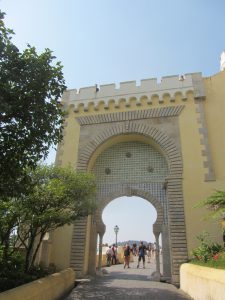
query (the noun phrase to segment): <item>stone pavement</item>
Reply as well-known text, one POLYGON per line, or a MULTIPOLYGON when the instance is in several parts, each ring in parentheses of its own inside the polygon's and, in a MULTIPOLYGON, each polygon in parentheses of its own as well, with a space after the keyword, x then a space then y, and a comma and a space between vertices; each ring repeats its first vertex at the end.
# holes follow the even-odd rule
POLYGON ((134 299, 159 300, 190 300, 191 298, 171 284, 150 281, 150 274, 155 270, 155 266, 153 263, 147 264, 145 269, 143 269, 142 264, 138 270, 136 260, 133 264, 132 262, 129 269, 124 269, 122 264, 104 268, 103 271, 103 275, 81 281, 73 290, 65 300, 83 300, 87 299, 94 300, 103 299, 108 300, 113 299, 130 300, 134 299))

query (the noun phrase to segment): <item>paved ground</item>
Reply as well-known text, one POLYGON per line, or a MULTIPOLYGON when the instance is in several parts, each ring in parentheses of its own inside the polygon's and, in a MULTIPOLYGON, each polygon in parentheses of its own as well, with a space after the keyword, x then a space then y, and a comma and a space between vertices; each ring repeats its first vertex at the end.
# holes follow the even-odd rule
POLYGON ((146 265, 145 269, 141 267, 137 270, 137 263, 135 262, 130 264, 130 268, 124 270, 123 265, 119 265, 113 266, 103 269, 103 275, 79 283, 65 300, 83 300, 87 299, 94 300, 103 299, 108 300, 113 299, 130 300, 134 299, 159 300, 188 300, 192 299, 174 286, 170 284, 150 281, 150 275, 155 269, 155 265, 151 263, 146 265))

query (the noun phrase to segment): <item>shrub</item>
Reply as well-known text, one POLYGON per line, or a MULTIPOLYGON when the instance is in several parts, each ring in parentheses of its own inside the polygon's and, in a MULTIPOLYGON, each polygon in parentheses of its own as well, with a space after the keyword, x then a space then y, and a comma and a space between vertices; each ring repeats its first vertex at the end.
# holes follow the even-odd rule
POLYGON ((25 272, 24 265, 25 258, 19 253, 14 253, 10 255, 8 260, 6 261, 2 259, 2 249, 0 246, 0 292, 2 292, 16 287, 32 281, 45 276, 49 274, 49 272, 40 267, 40 266, 32 268, 29 273, 25 272))
POLYGON ((208 264, 206 266, 219 267, 221 262, 221 266, 225 267, 225 258, 224 247, 221 245, 217 243, 211 242, 209 239, 209 234, 206 232, 204 232, 196 238, 200 241, 200 245, 193 250, 192 253, 192 262, 202 265, 208 264))

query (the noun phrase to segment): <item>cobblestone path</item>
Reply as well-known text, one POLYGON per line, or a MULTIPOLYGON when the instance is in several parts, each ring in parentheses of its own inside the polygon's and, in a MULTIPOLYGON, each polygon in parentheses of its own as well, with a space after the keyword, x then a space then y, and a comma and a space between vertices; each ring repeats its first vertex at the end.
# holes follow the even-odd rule
POLYGON ((135 299, 158 300, 190 300, 191 298, 171 284, 150 281, 150 275, 155 269, 155 265, 151 263, 147 264, 145 269, 141 267, 137 270, 137 262, 132 262, 129 269, 124 269, 122 265, 113 266, 103 269, 103 275, 81 281, 73 290, 65 300, 83 300, 87 299, 94 300, 103 299, 107 300, 116 299, 131 300, 135 299))

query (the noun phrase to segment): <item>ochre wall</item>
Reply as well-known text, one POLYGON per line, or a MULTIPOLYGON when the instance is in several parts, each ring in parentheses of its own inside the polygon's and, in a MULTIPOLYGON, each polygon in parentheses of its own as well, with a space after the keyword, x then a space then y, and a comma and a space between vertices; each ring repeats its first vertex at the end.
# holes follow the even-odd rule
POLYGON ((70 291, 74 288, 74 284, 76 277, 74 270, 70 268, 64 270, 59 273, 55 273, 51 275, 14 288, 1 293, 0 294, 0 300, 53 300, 64 299, 70 291))
MULTIPOLYGON (((72 165, 76 165, 78 149, 79 141, 79 132, 80 126, 76 121, 74 117, 74 113, 70 109, 68 112, 68 117, 65 122, 64 139, 62 144, 58 148, 56 159, 56 163, 63 166, 67 166, 68 164, 72 165)), ((51 246, 52 251, 50 259, 50 263, 52 263, 56 265, 57 270, 61 270, 70 266, 70 261, 71 243, 73 226, 71 225, 69 226, 65 226, 56 230, 52 234, 52 248, 51 246)))
MULTIPOLYGON (((88 104, 88 109, 84 110, 82 105, 79 106, 78 112, 74 112, 71 106, 66 122, 63 145, 59 146, 56 163, 63 166, 70 164, 76 166, 78 156, 78 152, 80 132, 80 126, 75 118, 82 116, 87 116, 127 111, 142 110, 154 108, 181 105, 185 106, 178 118, 180 135, 180 150, 182 154, 183 168, 183 191, 185 215, 188 249, 188 254, 197 244, 196 236, 200 234, 204 230, 208 231, 216 240, 221 241, 221 234, 219 224, 215 221, 204 221, 202 217, 206 214, 207 210, 203 208, 199 209, 194 207, 199 201, 210 195, 217 189, 225 189, 225 171, 224 164, 225 142, 224 138, 225 126, 225 71, 208 78, 203 78, 203 82, 206 96, 203 102, 203 106, 208 134, 209 149, 211 153, 211 162, 215 176, 215 181, 205 181, 205 175, 208 169, 203 165, 206 158, 202 153, 206 148, 201 142, 202 137, 199 131, 200 125, 198 120, 199 115, 193 93, 187 93, 187 99, 182 99, 178 93, 175 97, 174 101, 170 101, 168 95, 165 95, 161 104, 156 96, 152 98, 152 102, 150 106, 144 96, 141 100, 141 105, 136 106, 137 98, 131 98, 128 105, 122 100, 117 108, 115 108, 114 101, 110 102, 106 110, 103 102, 100 102, 96 110, 93 104, 88 104)), ((54 233, 53 242, 52 262, 53 262, 62 269, 69 266, 69 257, 72 231, 71 227, 66 227, 54 233)), ((109 145, 105 144, 104 149, 113 144, 109 140, 109 145)), ((89 164, 93 165, 97 155, 92 160, 89 164)))
POLYGON ((196 113, 196 107, 193 102, 187 101, 186 106, 179 118, 180 124, 180 132, 182 149, 183 165, 183 188, 185 211, 188 248, 189 252, 197 245, 196 235, 199 235, 203 230, 208 231, 215 240, 222 241, 221 225, 216 221, 206 221, 203 217, 209 212, 204 208, 193 208, 197 203, 213 193, 217 189, 225 189, 225 171, 224 164, 225 142, 223 137, 225 130, 225 122, 224 118, 225 108, 225 70, 216 75, 208 78, 204 78, 204 84, 206 96, 204 103, 204 109, 210 149, 213 169, 215 174, 215 181, 204 181, 205 168, 203 167, 204 157, 200 154, 204 148, 200 143, 201 137, 198 131, 199 125, 197 122, 198 116, 196 113))
POLYGON ((221 269, 211 268, 200 266, 192 264, 183 264, 181 267, 180 278, 181 276, 180 283, 180 289, 182 290, 191 297, 196 300, 204 300, 208 299, 215 300, 223 300, 225 293, 225 270, 221 269))
POLYGON ((51 250, 52 248, 50 259, 50 263, 53 263, 56 267, 57 271, 62 270, 69 267, 70 265, 70 258, 71 246, 72 234, 73 226, 71 225, 69 226, 67 225, 54 231, 52 238, 52 245, 51 250))
POLYGON ((213 163, 215 170, 218 187, 224 187, 225 173, 225 168, 223 163, 225 150, 225 142, 224 138, 225 126, 225 115, 224 117, 225 109, 225 70, 211 77, 205 78, 204 82, 206 94, 205 109, 206 116, 209 135, 209 139, 212 153, 212 157, 213 163))

